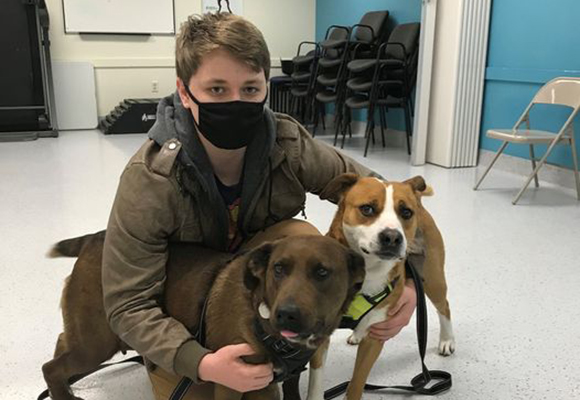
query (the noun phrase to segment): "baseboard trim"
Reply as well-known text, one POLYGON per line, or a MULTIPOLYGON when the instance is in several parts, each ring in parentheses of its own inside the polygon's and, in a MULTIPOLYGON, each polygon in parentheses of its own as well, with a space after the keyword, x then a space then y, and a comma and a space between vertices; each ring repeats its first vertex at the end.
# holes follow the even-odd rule
MULTIPOLYGON (((538 174, 540 181, 576 190, 575 178, 573 170, 549 164, 545 164, 540 170, 538 174)), ((492 168, 490 174, 495 170, 499 170, 519 175, 521 175, 523 180, 532 172, 531 160, 504 154, 502 154, 492 168)), ((492 158, 497 153, 487 150, 480 149, 479 158, 478 169, 481 169, 480 174, 484 171, 491 162, 492 158)))

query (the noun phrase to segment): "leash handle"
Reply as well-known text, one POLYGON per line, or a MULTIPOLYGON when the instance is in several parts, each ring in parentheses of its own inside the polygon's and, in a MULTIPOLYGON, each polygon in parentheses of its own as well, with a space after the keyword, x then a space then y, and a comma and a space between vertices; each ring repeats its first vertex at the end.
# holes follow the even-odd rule
MULTIPOLYGON (((421 278, 411 264, 406 261, 406 269, 410 274, 416 288, 417 300, 417 317, 416 315, 418 347, 423 371, 411 380, 410 386, 404 386, 396 385, 390 386, 366 384, 364 388, 365 391, 376 391, 388 389, 393 389, 406 391, 424 395, 436 395, 451 388, 452 384, 452 377, 448 372, 439 370, 429 370, 424 362, 426 351, 428 331, 428 324, 426 302, 424 290, 421 278), (426 387, 433 379, 438 381, 428 388, 426 387)), ((346 392, 350 381, 346 381, 324 392, 324 400, 329 400, 337 397, 346 392)))

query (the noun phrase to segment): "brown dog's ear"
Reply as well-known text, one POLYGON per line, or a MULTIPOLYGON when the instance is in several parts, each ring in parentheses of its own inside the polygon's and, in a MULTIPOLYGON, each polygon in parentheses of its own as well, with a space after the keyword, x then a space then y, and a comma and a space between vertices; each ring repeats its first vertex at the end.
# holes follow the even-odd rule
POLYGON ((365 278, 366 273, 365 266, 365 261, 363 257, 359 254, 354 251, 349 249, 348 252, 348 264, 350 277, 351 289, 353 295, 360 291, 365 278))
POLYGON ((345 173, 340 175, 335 178, 330 182, 325 187, 320 194, 320 198, 323 200, 329 200, 334 203, 337 203, 344 192, 346 191, 356 183, 360 177, 356 174, 350 173, 345 173))
POLYGON ((409 184, 413 189, 415 192, 419 192, 421 196, 431 196, 433 193, 433 189, 425 183, 424 177, 420 176, 416 176, 414 177, 404 181, 403 183, 409 184))
POLYGON ((264 281, 265 274, 274 245, 271 243, 265 243, 249 252, 247 256, 247 261, 244 274, 244 284, 246 288, 252 291, 256 289, 260 283, 260 281, 264 281))
POLYGON ((349 286, 346 299, 342 305, 341 310, 342 314, 346 313, 355 296, 362 288, 365 277, 365 262, 363 257, 357 253, 349 249, 347 251, 347 261, 349 272, 349 286))

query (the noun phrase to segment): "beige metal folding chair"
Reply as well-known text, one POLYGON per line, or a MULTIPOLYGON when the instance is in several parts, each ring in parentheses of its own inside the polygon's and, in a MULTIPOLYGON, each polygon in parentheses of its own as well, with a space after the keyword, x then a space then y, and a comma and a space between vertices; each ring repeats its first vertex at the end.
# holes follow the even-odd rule
POLYGON ((477 190, 491 168, 509 143, 529 145, 532 172, 521 189, 512 201, 514 205, 518 202, 523 193, 533 178, 535 182, 535 186, 539 187, 538 177, 537 173, 542 166, 553 149, 558 144, 570 144, 572 152, 576 185, 578 199, 580 200, 580 181, 573 125, 573 121, 580 109, 580 78, 564 77, 558 77, 548 82, 538 91, 513 128, 509 130, 492 129, 487 131, 486 136, 504 141, 490 164, 473 189, 477 190), (531 108, 536 104, 544 104, 561 105, 570 107, 574 110, 558 132, 535 130, 530 129, 530 122, 529 115, 531 108), (537 164, 534 153, 534 144, 544 144, 548 145, 547 151, 537 164), (527 129, 520 129, 520 125, 525 122, 527 129))

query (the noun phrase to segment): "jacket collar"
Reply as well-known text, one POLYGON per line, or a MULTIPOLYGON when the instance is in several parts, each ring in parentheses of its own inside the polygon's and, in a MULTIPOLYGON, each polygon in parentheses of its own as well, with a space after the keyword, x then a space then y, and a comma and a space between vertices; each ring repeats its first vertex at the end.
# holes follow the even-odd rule
MULTIPOLYGON (((206 203, 206 209, 200 211, 204 214, 214 218, 203 218, 207 224, 205 237, 208 246, 220 249, 227 249, 228 217, 225 205, 216 185, 212 166, 197 133, 190 110, 184 108, 177 92, 174 94, 161 100, 158 107, 156 123, 149 133, 149 137, 161 147, 167 140, 176 139, 183 145, 178 157, 183 173, 181 179, 182 183, 186 190, 196 198, 203 194, 208 200, 199 203, 206 203), (214 207, 217 203, 221 207, 214 207)), ((256 197, 260 195, 262 186, 268 175, 268 163, 272 161, 272 167, 277 166, 281 163, 285 156, 281 148, 276 144, 277 122, 274 113, 265 107, 265 121, 267 128, 261 135, 256 137, 248 147, 246 152, 243 176, 239 226, 244 228, 255 203, 256 197)))

